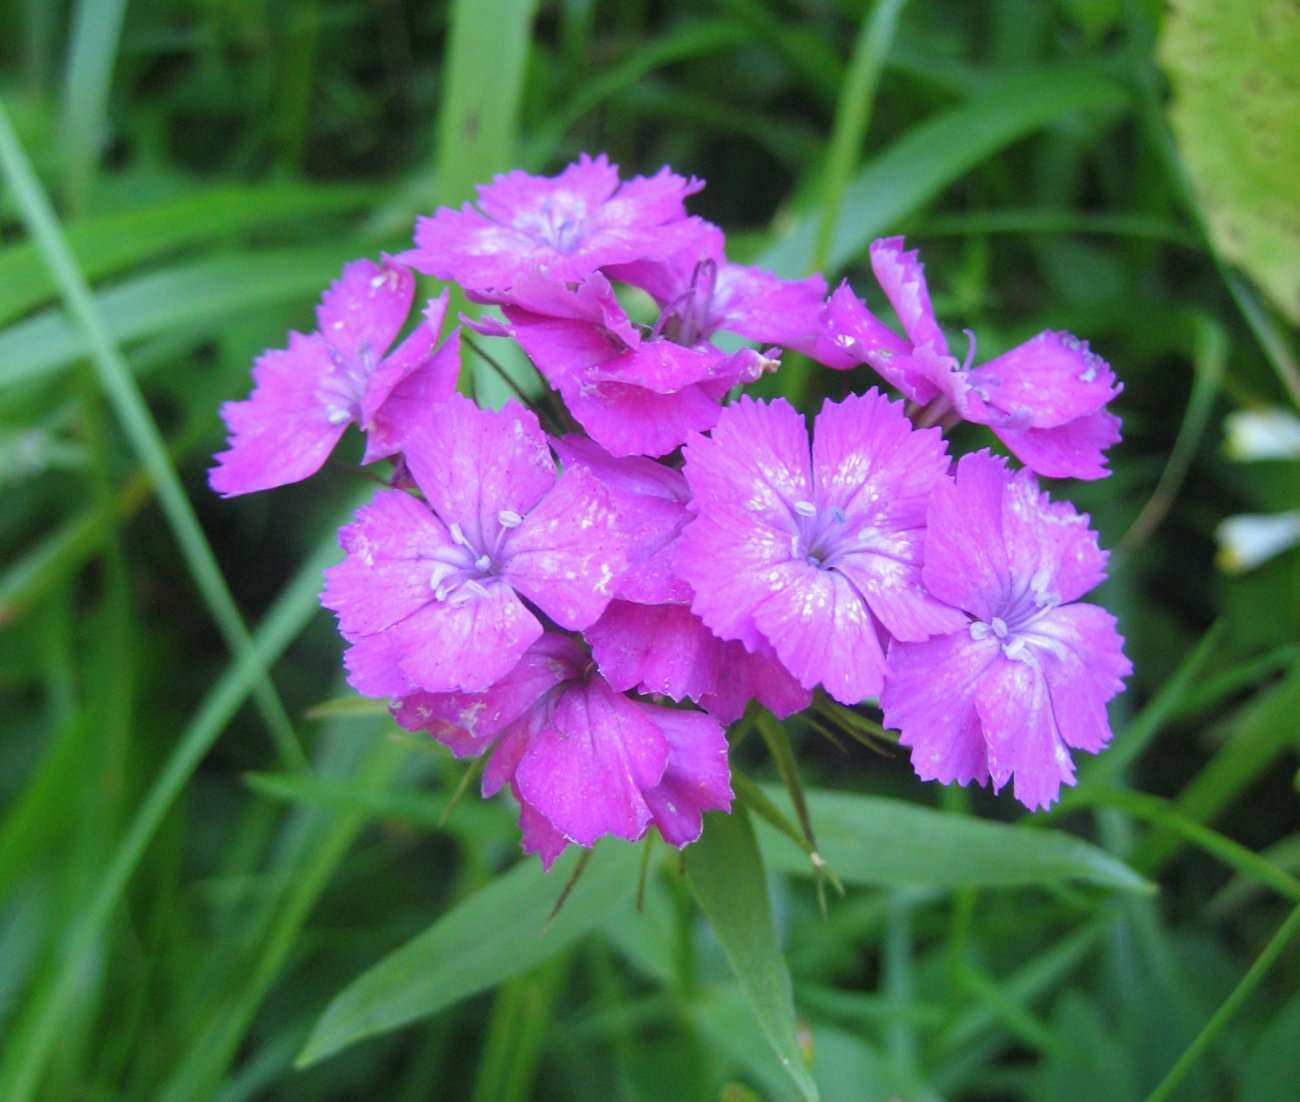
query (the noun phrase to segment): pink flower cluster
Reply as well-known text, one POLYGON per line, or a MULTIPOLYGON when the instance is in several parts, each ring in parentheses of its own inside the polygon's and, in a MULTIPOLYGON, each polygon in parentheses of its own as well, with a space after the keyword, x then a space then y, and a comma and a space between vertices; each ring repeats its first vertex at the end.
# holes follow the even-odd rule
POLYGON ((328 572, 321 602, 337 615, 350 683, 361 693, 388 699, 400 725, 430 733, 458 756, 485 756, 484 795, 509 787, 519 804, 523 845, 549 865, 568 844, 588 846, 605 834, 636 840, 652 825, 674 846, 697 839, 704 813, 732 805, 725 730, 755 700, 781 718, 807 708, 817 687, 850 707, 875 697, 923 779, 1007 784, 1028 808, 1047 806, 1074 777, 1070 749, 1100 751, 1110 737, 1105 707, 1130 670, 1113 617, 1077 599, 1103 580, 1106 557, 1084 515, 1043 495, 1033 474, 1097 479, 1120 423, 1105 407, 1120 390, 1108 365, 1072 335, 1048 332, 976 368, 951 357, 916 256, 894 238, 874 243, 870 262, 905 335, 879 321, 845 283, 830 296, 820 275, 793 282, 726 259, 721 230, 687 213, 684 200, 703 186, 668 171, 624 181, 605 157, 583 157, 552 179, 512 172, 479 189, 478 203, 419 220, 413 249, 397 257, 350 262, 318 307, 318 330, 258 359, 250 398, 223 407, 231 441, 210 474, 214 489, 229 496, 299 481, 319 469, 349 423, 366 432, 365 462, 394 458, 391 480, 339 535, 347 556, 328 572), (534 411, 513 402, 491 411, 458 394, 460 331, 438 341, 448 296, 431 301, 406 335, 416 272, 458 284, 471 300, 497 308, 470 324, 479 334, 517 341, 561 403, 568 429, 547 435, 534 411), (812 426, 789 403, 736 396, 742 386, 778 369, 784 349, 842 371, 866 363, 905 400, 872 389, 822 406, 812 426), (1026 470, 984 451, 951 458, 941 428, 961 419, 988 426, 1026 470), (625 306, 636 293, 655 304, 642 321, 625 306))

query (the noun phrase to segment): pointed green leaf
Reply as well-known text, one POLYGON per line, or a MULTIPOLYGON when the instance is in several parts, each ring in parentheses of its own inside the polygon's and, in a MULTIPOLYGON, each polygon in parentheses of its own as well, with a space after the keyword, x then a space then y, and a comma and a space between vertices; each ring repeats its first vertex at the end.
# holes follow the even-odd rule
POLYGON ((738 808, 731 815, 717 814, 706 815, 704 832, 700 840, 686 851, 688 876, 695 894, 722 947, 765 1037, 804 1099, 816 1100, 819 1093, 804 1063, 797 1038, 791 982, 773 920, 761 858, 748 813, 738 808))
MULTIPOLYGON (((1151 891, 1151 885, 1121 861, 1083 839, 1055 830, 1008 824, 937 811, 903 801, 810 789, 805 791, 821 854, 845 882, 893 886, 916 885, 943 887, 1004 887, 1080 880, 1123 891, 1151 891)), ((763 836, 763 851, 771 866, 801 876, 809 873, 808 858, 781 835, 774 833, 763 836)), ((790 808, 788 796, 780 786, 763 786, 766 793, 781 809, 790 808)))
POLYGON ((612 839, 599 847, 559 914, 548 925, 548 918, 572 870, 576 852, 563 854, 550 874, 544 874, 538 861, 529 857, 450 910, 423 932, 373 966, 334 997, 317 1023, 297 1061, 299 1066, 310 1065, 356 1042, 419 1019, 530 968, 563 949, 604 920, 635 891, 640 849, 612 839))

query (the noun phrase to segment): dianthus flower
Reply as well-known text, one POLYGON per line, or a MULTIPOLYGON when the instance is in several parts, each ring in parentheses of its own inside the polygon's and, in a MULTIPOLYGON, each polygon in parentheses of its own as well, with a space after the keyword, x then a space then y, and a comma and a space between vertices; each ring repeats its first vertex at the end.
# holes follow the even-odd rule
POLYGON ((672 452, 693 432, 708 429, 717 421, 720 400, 736 383, 752 381, 777 363, 749 348, 730 354, 711 345, 682 345, 661 336, 644 337, 626 315, 605 275, 596 272, 576 287, 538 274, 522 276, 502 306, 508 325, 490 321, 475 324, 482 333, 513 336, 549 383, 558 390, 576 420, 598 444, 615 456, 643 455, 658 456, 672 452))
POLYGON ((351 644, 345 659, 352 687, 369 696, 396 696, 418 689, 435 692, 484 690, 508 673, 544 628, 520 598, 527 598, 563 629, 585 629, 604 612, 627 560, 609 493, 592 474, 578 467, 558 478, 546 440, 533 414, 511 403, 497 412, 481 410, 458 394, 434 407, 403 447, 406 466, 425 502, 399 490, 381 490, 339 534, 347 558, 327 571, 322 603, 337 614, 340 631, 351 644))
POLYGON ((548 869, 569 842, 588 847, 605 834, 636 840, 652 822, 670 844, 681 847, 699 838, 704 811, 730 809, 732 799, 725 732, 705 713, 664 707, 628 698, 610 687, 577 641, 551 632, 536 640, 507 675, 482 693, 415 693, 393 702, 393 716, 406 729, 427 731, 462 758, 491 752, 482 776, 482 795, 491 796, 509 783, 520 804, 524 851, 538 854, 548 869))
POLYGON ((579 281, 603 266, 651 257, 665 257, 691 244, 705 224, 685 213, 684 200, 705 186, 698 179, 685 179, 664 168, 653 177, 638 176, 620 184, 618 168, 601 155, 593 159, 585 154, 555 177, 538 177, 516 170, 478 188, 478 210, 466 203, 460 211, 443 208, 417 222, 414 247, 400 258, 422 273, 457 282, 469 292, 507 292, 522 274, 540 269, 561 281, 579 281))
POLYGON ((607 268, 604 273, 613 281, 631 284, 649 293, 661 310, 652 333, 687 347, 706 347, 717 332, 731 332, 764 346, 777 345, 809 353, 816 345, 827 288, 824 278, 818 273, 798 281, 784 280, 763 269, 729 262, 725 257, 723 233, 716 227, 708 224, 695 249, 683 250, 665 260, 646 259, 607 268))
POLYGON ((901 731, 901 744, 912 748, 912 765, 922 779, 1002 785, 1014 778, 1014 796, 1031 809, 1048 806, 1075 777, 1069 747, 1098 753, 1111 738, 1105 703, 1124 688, 1120 680, 1131 672, 1113 616, 1095 605, 1073 602, 1103 581, 1106 558, 1086 518, 1066 503, 1051 503, 1029 471, 1009 472, 1004 461, 981 451, 961 458, 954 481, 936 485, 927 514, 923 577, 929 591, 963 614, 959 629, 925 642, 894 640, 888 651, 889 673, 881 699, 886 724, 901 731))
POLYGON ((812 695, 788 674, 767 647, 752 655, 739 643, 719 640, 689 608, 693 591, 674 569, 676 541, 691 515, 687 507, 691 492, 681 472, 644 457, 611 457, 590 440, 570 434, 552 443, 565 467, 583 466, 600 479, 611 493, 627 545, 628 567, 604 616, 584 632, 600 672, 615 690, 665 696, 675 701, 693 700, 725 725, 739 719, 750 699, 757 699, 782 719, 809 706, 812 695))
POLYGON ((364 463, 397 453, 405 436, 431 406, 454 392, 459 368, 459 344, 455 330, 439 348, 437 340, 447 305, 447 293, 429 303, 423 320, 392 353, 385 354, 407 320, 415 290, 413 274, 387 258, 381 265, 363 258, 346 264, 339 279, 326 290, 317 309, 318 332, 306 335, 291 331, 288 348, 263 352, 253 369, 254 389, 247 400, 224 403, 221 412, 230 433, 229 449, 216 455, 210 478, 212 488, 227 497, 302 481, 320 469, 349 424, 357 422, 368 435, 364 463))
POLYGON ((915 251, 905 251, 901 236, 875 241, 870 250, 873 271, 905 330, 905 339, 874 317, 845 281, 830 298, 815 355, 823 363, 841 370, 866 362, 911 401, 932 407, 935 421, 947 414, 990 427, 1014 455, 1036 472, 1049 477, 1100 478, 1106 475, 1104 451, 1120 439, 1120 420, 1104 408, 1122 390, 1108 364, 1079 339, 1066 332, 1046 331, 980 366, 960 365, 951 355, 932 308, 922 266, 915 251))
POLYGON ((811 452, 804 418, 783 399, 767 404, 744 398, 725 409, 710 438, 697 437, 685 446, 685 476, 692 490, 695 516, 678 539, 677 570, 695 591, 691 608, 715 634, 757 652, 769 643, 781 663, 807 689, 821 683, 834 698, 851 704, 880 692, 885 671, 880 628, 901 639, 918 641, 963 625, 964 617, 930 597, 921 584, 921 550, 928 496, 946 477, 948 457, 938 429, 914 430, 901 407, 875 391, 825 404, 817 417, 811 452))

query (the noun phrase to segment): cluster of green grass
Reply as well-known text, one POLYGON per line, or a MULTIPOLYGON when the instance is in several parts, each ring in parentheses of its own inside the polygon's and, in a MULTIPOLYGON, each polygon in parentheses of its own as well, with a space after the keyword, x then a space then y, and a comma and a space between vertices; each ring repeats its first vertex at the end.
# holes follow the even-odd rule
MULTIPOLYGON (((1229 463, 1218 427, 1230 409, 1295 401, 1296 338, 1246 278, 1216 257, 1165 117, 1158 2, 844 0, 368 2, 364 0, 16 0, 0 9, 0 776, 0 1100, 387 1099, 774 1099, 1291 1100, 1300 1077, 1300 959, 1286 946, 1300 924, 1300 837, 1295 772, 1300 706, 1300 554, 1293 550, 1240 577, 1215 569, 1213 530, 1226 515, 1295 506, 1298 465, 1229 463), (1137 673, 1112 712, 1117 740, 1052 814, 1026 817, 1008 798, 921 785, 866 713, 821 702, 806 718, 734 731, 739 813, 716 818, 684 862, 668 849, 602 843, 554 915, 577 854, 548 877, 520 862, 510 809, 459 796, 464 767, 345 694, 336 635, 315 599, 338 525, 367 489, 342 467, 275 494, 219 503, 203 472, 221 437, 218 402, 244 394, 251 357, 309 321, 316 296, 346 258, 402 248, 414 217, 510 166, 550 172, 584 148, 645 172, 665 162, 710 181, 694 208, 728 228, 733 252, 794 276, 816 268, 865 288, 864 249, 874 236, 903 231, 923 247, 941 316, 996 351, 1047 325, 1086 335, 1123 378, 1126 436, 1105 482, 1068 488, 1116 551, 1102 599, 1119 617, 1137 673)), ((794 363, 766 385, 809 402, 871 382, 794 363)))

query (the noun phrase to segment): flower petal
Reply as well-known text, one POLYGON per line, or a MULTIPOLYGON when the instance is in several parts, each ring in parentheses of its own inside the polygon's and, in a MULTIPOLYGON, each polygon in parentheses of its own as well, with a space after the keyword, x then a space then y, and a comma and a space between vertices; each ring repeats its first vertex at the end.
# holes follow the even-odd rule
POLYGON ((385 631, 403 674, 414 688, 430 692, 483 691, 510 672, 531 644, 541 636, 543 628, 524 606, 509 585, 496 580, 483 587, 485 594, 460 603, 430 602, 385 631))
POLYGON ((644 707, 616 693, 597 676, 584 685, 572 685, 556 700, 550 720, 533 735, 514 775, 522 799, 529 801, 563 836, 581 845, 590 845, 606 833, 633 840, 641 837, 652 815, 641 793, 662 781, 668 757, 668 743, 660 729, 646 716, 644 707))
POLYGON ((1054 719, 1050 695, 1042 672, 1035 661, 1019 661, 998 657, 981 678, 974 697, 983 729, 990 773, 995 788, 999 789, 1014 777, 1014 796, 1030 810, 1046 808, 1057 799, 1062 784, 1074 784, 1074 766, 1054 719))
POLYGON ((317 309, 318 329, 323 339, 338 356, 357 365, 376 364, 382 359, 407 320, 415 291, 415 277, 405 267, 386 257, 380 265, 366 258, 345 263, 341 274, 324 293, 317 309))
POLYGON ((660 731, 668 745, 667 762, 661 781, 642 794, 664 841, 679 848, 698 840, 702 830, 702 815, 708 811, 729 811, 733 800, 728 759, 728 744, 722 727, 711 717, 699 712, 641 705, 644 713, 660 731))
POLYGON ((769 574, 771 592, 753 611, 754 624, 769 642, 783 666, 809 690, 820 683, 832 697, 847 705, 879 694, 885 672, 885 663, 874 620, 861 596, 846 578, 834 571, 820 569, 798 560, 774 568, 769 574))
POLYGON ((989 778, 986 748, 974 695, 982 678, 999 655, 999 644, 992 638, 976 641, 963 631, 917 643, 891 643, 888 653, 889 670, 880 699, 886 726, 900 731, 900 744, 911 748, 912 767, 920 779, 965 785, 972 781, 985 785, 989 778))
POLYGON ((966 373, 970 383, 981 391, 981 399, 1013 417, 1016 423, 1035 428, 1056 427, 1102 410, 1122 390, 1107 362, 1090 350, 1087 343, 1065 332, 1047 331, 966 373))
POLYGON ((1100 549, 1096 532, 1090 529, 1088 514, 1079 514, 1069 502, 1053 502, 1040 489, 1032 473, 1022 470, 1010 477, 1004 491, 1002 515, 1003 538, 1007 549, 1010 574, 1016 589, 1029 592, 1039 606, 1064 604, 1075 600, 1102 582, 1109 553, 1100 549))
POLYGON ((1121 439, 1121 420, 1116 415, 1102 411, 1053 428, 1021 428, 993 424, 991 428, 1011 452, 1027 466, 1039 474, 1048 477, 1094 480, 1107 477, 1105 451, 1121 439))
POLYGON ((1123 639, 1118 633, 1114 616, 1097 606, 1080 603, 1056 609, 1035 622, 1029 640, 1039 649, 1040 661, 1050 694, 1052 710, 1061 736, 1067 745, 1094 753, 1100 752, 1110 740, 1111 732, 1106 710, 1106 702, 1124 689, 1121 679, 1132 673, 1132 666, 1123 653, 1123 639))
POLYGON ((457 393, 430 409, 424 422, 408 436, 403 452, 409 470, 435 512, 449 526, 456 523, 480 553, 495 544, 501 513, 526 514, 555 482, 555 465, 535 414, 512 401, 497 411, 484 410, 457 393))
POLYGON ((386 630, 433 599, 434 576, 445 573, 445 557, 462 554, 439 519, 423 503, 398 490, 379 490, 371 502, 357 510, 352 523, 340 529, 339 540, 347 555, 343 561, 325 570, 325 586, 321 596, 321 604, 337 614, 340 633, 348 640, 386 630))
POLYGON ((675 541, 690 516, 685 503, 691 495, 681 472, 642 456, 612 457, 593 441, 572 433, 551 442, 564 467, 585 467, 597 477, 610 492, 618 517, 619 529, 627 547, 628 567, 615 589, 615 597, 647 604, 690 602, 690 586, 677 576, 673 563, 675 541))
POLYGON ((322 339, 291 332, 288 350, 267 350, 258 359, 253 369, 254 388, 247 400, 224 403, 220 412, 230 432, 229 448, 215 456, 216 465, 208 472, 211 487, 225 497, 274 488, 303 480, 319 470, 347 427, 349 417, 334 415, 319 390, 335 369, 322 339))
POLYGON ((965 610, 983 622, 1002 612, 1011 592, 1010 566, 1002 526, 1003 499, 1009 479, 1005 460, 981 451, 963 456, 958 463, 955 483, 946 480, 936 485, 928 506, 922 577, 928 590, 941 601, 965 610))
POLYGON ((874 240, 869 251, 873 272, 893 307, 913 346, 928 346, 941 355, 947 353, 946 341, 934 315, 923 268, 917 250, 905 251, 903 236, 874 240))
POLYGON ((504 577, 562 627, 573 630, 585 628, 596 621, 605 610, 626 567, 626 548, 610 493, 591 472, 581 467, 568 470, 518 526, 507 532, 502 548, 504 577))

